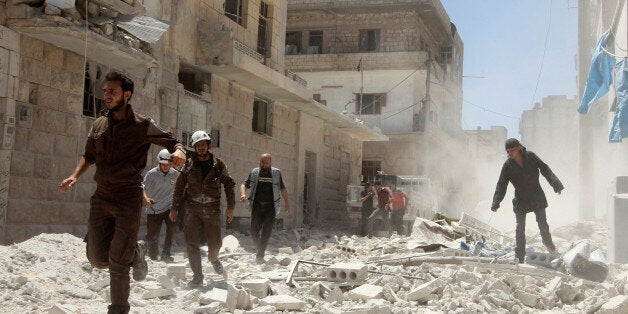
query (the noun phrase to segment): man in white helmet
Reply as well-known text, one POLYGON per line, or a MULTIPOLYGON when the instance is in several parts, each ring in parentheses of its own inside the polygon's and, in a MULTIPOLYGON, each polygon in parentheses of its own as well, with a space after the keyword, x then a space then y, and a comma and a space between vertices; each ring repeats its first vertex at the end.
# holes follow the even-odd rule
POLYGON ((147 217, 147 232, 146 236, 148 249, 148 256, 153 260, 158 260, 159 244, 159 237, 162 224, 166 225, 166 234, 161 255, 161 261, 168 262, 172 262, 171 250, 174 234, 176 231, 176 223, 169 219, 169 212, 172 207, 172 200, 174 185, 178 176, 178 172, 172 168, 170 163, 171 155, 165 148, 158 153, 157 159, 159 164, 155 167, 148 171, 144 177, 143 185, 144 189, 144 200, 147 217))
POLYGON ((187 284, 191 289, 203 286, 203 278, 200 248, 200 231, 204 232, 206 236, 208 245, 208 258, 217 274, 223 274, 223 267, 217 256, 222 245, 221 230, 221 213, 220 204, 221 194, 220 187, 222 183, 227 199, 227 207, 226 212, 227 222, 231 222, 233 218, 235 202, 234 188, 235 184, 234 180, 230 177, 225 163, 211 153, 211 139, 206 131, 195 131, 192 136, 192 144, 197 154, 191 156, 190 161, 183 172, 178 177, 175 186, 173 198, 173 207, 170 213, 170 218, 176 222, 179 209, 185 208, 184 231, 189 261, 194 275, 193 279, 187 284))

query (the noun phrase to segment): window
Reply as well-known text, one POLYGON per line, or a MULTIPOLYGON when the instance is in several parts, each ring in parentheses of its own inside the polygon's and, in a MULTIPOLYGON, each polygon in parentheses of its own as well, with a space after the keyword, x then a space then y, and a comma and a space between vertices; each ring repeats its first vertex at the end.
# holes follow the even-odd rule
POLYGON ((268 101, 255 97, 253 107, 252 132, 256 132, 271 135, 271 108, 268 101))
POLYGON ((380 30, 360 30, 359 37, 359 52, 375 52, 379 50, 379 44, 380 30))
POLYGON ((302 44, 302 32, 298 31, 291 31, 286 33, 286 52, 285 50, 286 55, 295 55, 300 53, 302 49, 301 42, 302 44))
POLYGON ((261 2, 260 5, 259 20, 258 29, 258 35, 257 52, 266 57, 270 57, 270 50, 272 34, 272 28, 270 25, 271 20, 269 10, 270 9, 269 5, 264 2, 261 2))
POLYGON ((212 147, 215 148, 220 148, 220 130, 211 130, 210 133, 210 135, 212 143, 212 147))
POLYGON ((321 54, 322 52, 323 38, 323 31, 311 31, 310 30, 309 35, 308 54, 321 54))
POLYGON ((89 117, 98 117, 100 113, 105 107, 103 101, 102 91, 100 88, 102 84, 100 81, 102 74, 100 68, 97 68, 96 77, 92 78, 89 73, 90 69, 90 65, 86 63, 86 68, 84 82, 83 115, 89 117))
POLYGON ((322 100, 321 98, 321 94, 313 94, 313 100, 314 100, 326 106, 327 105, 326 100, 322 100))
POLYGON ((362 94, 362 101, 360 100, 360 96, 359 92, 356 96, 356 114, 381 114, 381 107, 385 106, 386 100, 386 94, 362 94))
POLYGON ((186 131, 182 131, 181 136, 181 143, 186 146, 189 147, 191 147, 191 133, 186 131))
POLYGON ((225 15, 235 22, 242 26, 246 27, 244 16, 245 16, 244 12, 246 9, 246 0, 225 0, 224 9, 225 15))
POLYGON ((180 64, 178 76, 178 82, 182 84, 185 90, 195 94, 199 95, 203 92, 210 92, 211 80, 211 73, 204 72, 190 66, 186 64, 180 64))
POLYGON ((375 161, 363 160, 362 163, 362 181, 365 182, 373 182, 378 172, 381 171, 381 161, 375 161))

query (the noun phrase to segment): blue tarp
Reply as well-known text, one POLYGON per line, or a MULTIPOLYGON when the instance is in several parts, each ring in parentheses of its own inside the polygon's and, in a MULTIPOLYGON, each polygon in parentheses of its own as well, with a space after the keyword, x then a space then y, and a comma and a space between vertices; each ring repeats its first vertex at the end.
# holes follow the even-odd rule
POLYGON ((615 69, 615 85, 614 83, 616 94, 616 113, 612 125, 609 137, 609 142, 621 142, 621 139, 628 137, 628 60, 625 58, 616 64, 615 69))
POLYGON ((606 47, 606 41, 610 32, 608 31, 602 35, 602 36, 598 42, 594 53, 592 59, 588 77, 585 88, 578 111, 579 113, 584 114, 588 113, 594 101, 605 95, 608 91, 612 80, 611 75, 611 71, 615 63, 615 59, 601 49, 606 47))

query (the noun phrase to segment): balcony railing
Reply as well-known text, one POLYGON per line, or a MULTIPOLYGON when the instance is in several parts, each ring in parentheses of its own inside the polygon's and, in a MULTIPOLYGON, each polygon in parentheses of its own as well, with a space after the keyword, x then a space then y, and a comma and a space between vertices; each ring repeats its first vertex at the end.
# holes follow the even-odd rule
MULTIPOLYGON (((239 52, 252 58, 256 60, 262 64, 276 71, 281 72, 281 66, 273 61, 269 58, 266 58, 253 49, 249 47, 245 44, 237 40, 234 40, 234 48, 239 52)), ((307 87, 307 81, 293 72, 287 70, 283 72, 285 76, 305 87, 307 87)))

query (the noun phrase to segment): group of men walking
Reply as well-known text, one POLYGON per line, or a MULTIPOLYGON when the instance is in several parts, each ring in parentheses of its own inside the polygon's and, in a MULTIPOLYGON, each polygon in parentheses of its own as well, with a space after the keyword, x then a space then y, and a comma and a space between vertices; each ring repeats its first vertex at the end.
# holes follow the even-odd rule
MULTIPOLYGON (((73 172, 59 184, 60 191, 65 192, 78 182, 78 178, 93 165, 97 165, 94 177, 96 189, 90 200, 90 209, 87 234, 85 238, 88 259, 95 268, 109 268, 111 303, 108 307, 108 313, 128 313, 131 307, 128 301, 130 290, 130 269, 136 281, 144 280, 149 272, 145 255, 154 260, 172 261, 171 248, 179 213, 185 213, 183 219, 184 232, 189 261, 194 275, 188 286, 197 288, 203 284, 200 249, 201 233, 205 235, 208 243, 208 258, 215 272, 221 275, 224 271, 223 266, 218 259, 218 253, 222 244, 221 231, 221 185, 227 197, 226 216, 227 223, 233 220, 235 201, 235 182, 230 176, 224 161, 211 153, 211 137, 204 131, 197 131, 192 136, 193 153, 189 151, 169 133, 159 128, 152 119, 134 112, 129 102, 134 92, 134 83, 128 76, 114 71, 106 76, 103 90, 105 109, 100 117, 95 120, 89 133, 83 154, 73 172), (148 151, 152 143, 164 147, 158 154, 158 166, 152 169, 142 178, 141 172, 146 166, 148 151), (137 241, 141 215, 142 204, 146 206, 147 220, 147 242, 137 241), (162 224, 166 224, 166 235, 160 258, 158 240, 162 224)), ((260 159, 260 167, 253 169, 240 188, 242 202, 249 201, 252 212, 251 231, 257 250, 256 261, 263 264, 265 251, 272 229, 274 220, 282 197, 286 213, 290 213, 288 194, 279 169, 272 167, 270 154, 263 154, 260 159), (247 198, 246 191, 249 187, 252 191, 247 198)))
MULTIPOLYGON (((203 284, 200 249, 201 233, 206 236, 209 249, 208 258, 217 274, 225 272, 217 256, 221 245, 221 185, 226 195, 226 221, 233 221, 235 202, 235 182, 230 176, 224 161, 211 153, 211 137, 204 131, 196 131, 192 137, 193 153, 189 151, 169 133, 160 129, 152 119, 134 112, 129 102, 134 92, 134 82, 125 75, 114 71, 106 76, 103 90, 105 109, 102 116, 94 121, 86 142, 84 152, 71 175, 58 184, 62 192, 67 192, 92 165, 96 165, 94 177, 96 189, 90 200, 88 231, 85 237, 87 258, 95 268, 109 268, 111 297, 108 313, 129 313, 130 274, 131 267, 134 280, 145 280, 148 270, 145 254, 154 260, 158 259, 158 240, 161 227, 166 224, 166 236, 160 259, 167 262, 173 260, 170 251, 180 213, 184 212, 183 225, 189 261, 194 275, 188 286, 197 287, 203 284), (141 173, 146 165, 148 151, 152 143, 166 148, 158 153, 159 165, 142 177, 141 173), (137 241, 142 204, 146 204, 148 245, 143 241, 137 241)), ((543 241, 550 252, 555 251, 545 216, 547 202, 538 181, 540 170, 558 194, 563 190, 562 184, 543 161, 513 138, 505 142, 509 158, 503 165, 491 208, 495 212, 504 198, 508 182, 515 186, 514 210, 516 215, 516 258, 521 263, 525 255, 525 217, 528 212, 535 212, 543 241)), ((257 249, 256 261, 264 264, 264 255, 281 199, 283 198, 286 213, 290 213, 287 191, 280 170, 271 166, 272 158, 268 153, 260 156, 260 166, 252 170, 240 187, 240 201, 249 203, 251 211, 251 233, 257 249), (252 190, 247 198, 246 189, 252 190)), ((372 235, 374 219, 381 217, 387 227, 389 218, 392 222, 389 232, 403 233, 402 220, 408 210, 409 198, 393 184, 387 189, 379 182, 374 182, 375 190, 367 183, 359 201, 363 202, 363 232, 372 235)))

